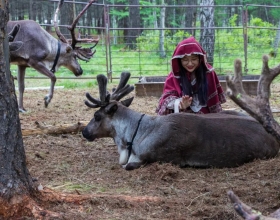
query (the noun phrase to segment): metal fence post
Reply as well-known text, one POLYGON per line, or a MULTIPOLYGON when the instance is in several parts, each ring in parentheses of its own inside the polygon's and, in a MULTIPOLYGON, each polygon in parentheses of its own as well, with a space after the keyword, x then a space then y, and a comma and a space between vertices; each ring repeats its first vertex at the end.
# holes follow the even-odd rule
POLYGON ((247 27, 248 17, 247 5, 246 5, 244 10, 244 8, 242 9, 243 15, 243 32, 244 48, 244 71, 246 76, 248 73, 247 63, 248 61, 248 50, 247 52, 248 46, 248 35, 247 31, 248 31, 247 27))
POLYGON ((112 69, 110 47, 110 34, 109 11, 109 6, 106 4, 104 4, 104 11, 105 29, 105 33, 106 55, 106 62, 107 78, 108 78, 111 83, 112 81, 112 69))

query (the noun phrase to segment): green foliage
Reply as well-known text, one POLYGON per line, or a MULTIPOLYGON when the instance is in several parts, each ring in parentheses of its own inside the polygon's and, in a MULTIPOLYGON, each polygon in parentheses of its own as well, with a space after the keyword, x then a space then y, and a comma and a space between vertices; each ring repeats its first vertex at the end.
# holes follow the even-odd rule
POLYGON ((272 8, 270 11, 271 16, 277 21, 280 21, 280 15, 279 11, 280 9, 278 8, 272 8))
MULTIPOLYGON (((143 31, 141 35, 137 39, 137 49, 143 51, 159 51, 159 37, 160 31, 158 30, 153 31, 149 30, 145 31, 143 31)), ((179 30, 172 34, 172 32, 167 30, 165 33, 164 43, 164 47, 166 51, 173 51, 177 44, 177 43, 186 38, 190 36, 190 34, 189 33, 182 30, 179 30)))
POLYGON ((235 14, 229 19, 229 25, 232 27, 236 27, 236 23, 238 16, 239 15, 235 14))
POLYGON ((236 27, 236 23, 238 16, 239 15, 235 14, 229 19, 229 23, 231 27, 234 27, 228 31, 224 30, 217 30, 216 33, 216 39, 215 54, 219 54, 221 56, 230 56, 230 54, 234 51, 243 51, 243 29, 233 28, 236 27))
POLYGON ((107 4, 117 4, 115 5, 119 4, 123 4, 126 5, 127 4, 127 0, 107 0, 107 4))
POLYGON ((275 36, 275 31, 269 28, 273 27, 273 25, 268 22, 266 22, 259 18, 252 18, 250 21, 249 25, 251 26, 258 27, 263 27, 261 28, 256 28, 248 29, 248 40, 250 44, 260 45, 260 44, 264 45, 271 46, 275 36))
MULTIPOLYGON (((173 30, 164 30, 164 49, 167 57, 161 58, 159 55, 160 30, 144 30, 141 35, 137 38, 137 49, 131 50, 125 47, 125 44, 121 44, 123 37, 118 35, 118 45, 110 45, 110 51, 106 54, 107 50, 103 39, 96 47, 96 53, 92 59, 87 63, 82 61, 80 63, 84 71, 82 77, 86 77, 90 79, 58 79, 55 86, 64 86, 65 88, 88 87, 90 88, 96 85, 95 77, 101 73, 106 75, 108 70, 112 70, 113 77, 118 77, 123 70, 130 71, 133 77, 136 77, 131 80, 137 82, 139 76, 152 76, 167 75, 170 70, 170 60, 177 43, 191 35, 183 30, 173 30), (111 58, 111 64, 107 59, 107 58, 111 58)), ((227 74, 232 72, 233 68, 233 63, 236 58, 243 58, 243 63, 245 63, 244 47, 247 46, 247 64, 245 68, 248 69, 248 74, 259 74, 262 66, 261 58, 263 54, 268 54, 273 51, 272 46, 276 33, 276 26, 257 17, 251 17, 250 22, 247 29, 243 29, 243 27, 238 25, 237 21, 241 19, 235 13, 225 26, 232 28, 218 29, 215 30, 215 41, 214 66, 218 74, 227 74), (247 33, 248 40, 248 44, 244 45, 244 33, 247 33)), ((75 78, 73 74, 66 68, 60 68, 56 75, 58 77, 71 77, 75 78)), ((33 86, 49 86, 50 80, 46 78, 46 80, 37 80, 31 79, 33 86)), ((31 77, 43 77, 43 75, 28 67, 26 76, 31 77)), ((279 57, 271 58, 272 66, 279 63, 279 57)), ((16 66, 12 65, 11 70, 13 75, 16 75, 16 66)), ((199 40, 199 32, 197 29, 195 37, 199 40)), ((151 22, 148 16, 146 22, 151 22)), ((26 87, 32 85, 27 82, 26 87)))
POLYGON ((115 16, 116 16, 117 20, 119 20, 123 19, 123 18, 128 16, 129 14, 130 13, 126 10, 117 10, 111 9, 110 11, 110 15, 115 16))

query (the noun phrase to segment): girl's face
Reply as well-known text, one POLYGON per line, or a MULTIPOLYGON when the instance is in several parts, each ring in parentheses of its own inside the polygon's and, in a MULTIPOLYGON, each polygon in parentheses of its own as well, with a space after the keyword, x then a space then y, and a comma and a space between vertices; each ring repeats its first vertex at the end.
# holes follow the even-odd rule
POLYGON ((192 55, 190 56, 185 56, 181 59, 181 63, 184 68, 189 72, 193 72, 199 65, 199 55, 192 55))

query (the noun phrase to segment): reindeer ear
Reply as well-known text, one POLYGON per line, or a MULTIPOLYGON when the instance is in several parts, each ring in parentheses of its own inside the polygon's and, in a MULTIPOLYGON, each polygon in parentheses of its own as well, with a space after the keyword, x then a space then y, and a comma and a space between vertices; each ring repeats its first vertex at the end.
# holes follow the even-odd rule
POLYGON ((117 103, 113 102, 114 103, 111 103, 105 107, 105 113, 109 114, 110 115, 114 114, 117 110, 118 108, 118 107, 117 103))
POLYGON ((9 42, 9 48, 10 52, 12 52, 17 50, 21 48, 23 44, 23 42, 21 41, 17 41, 13 42, 9 42))
POLYGON ((124 106, 129 107, 132 102, 134 98, 135 97, 131 97, 131 98, 126 99, 120 102, 124 105, 124 106))

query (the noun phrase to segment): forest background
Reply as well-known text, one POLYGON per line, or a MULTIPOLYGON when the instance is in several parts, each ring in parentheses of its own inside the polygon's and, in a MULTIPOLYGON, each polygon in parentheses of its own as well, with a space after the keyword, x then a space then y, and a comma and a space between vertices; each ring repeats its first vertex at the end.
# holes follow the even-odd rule
MULTIPOLYGON (((130 71, 135 81, 144 76, 166 76, 170 70, 170 59, 177 43, 187 37, 193 35, 202 45, 207 52, 208 60, 214 67, 218 75, 227 75, 232 74, 233 62, 236 58, 242 58, 244 75, 259 74, 262 65, 261 58, 263 54, 270 54, 270 66, 276 65, 280 61, 278 53, 280 38, 280 2, 271 0, 187 0, 183 1, 177 0, 151 0, 147 1, 133 0, 126 1, 122 0, 99 0, 89 8, 84 16, 80 19, 76 30, 82 38, 94 37, 100 37, 94 56, 89 63, 81 62, 84 73, 82 77, 76 78, 67 69, 62 68, 55 74, 58 78, 57 85, 69 88, 80 87, 90 87, 95 83, 92 79, 101 73, 113 78, 118 78, 120 73, 125 70, 130 71)), ((54 0, 10 0, 10 20, 32 19, 36 21, 50 33, 56 37, 52 23, 53 17, 58 1, 54 0)), ((88 1, 84 0, 71 0, 65 2, 61 10, 59 24, 61 31, 66 37, 70 39, 70 33, 67 28, 88 1)), ((31 79, 25 83, 31 86, 36 82, 36 86, 49 84, 49 80, 34 80, 35 79, 47 79, 32 69, 28 69, 26 78, 31 79)), ((16 76, 16 66, 11 65, 12 74, 16 76)))

